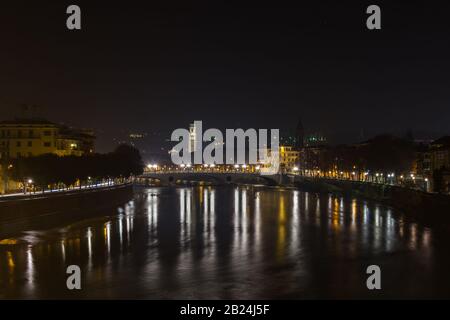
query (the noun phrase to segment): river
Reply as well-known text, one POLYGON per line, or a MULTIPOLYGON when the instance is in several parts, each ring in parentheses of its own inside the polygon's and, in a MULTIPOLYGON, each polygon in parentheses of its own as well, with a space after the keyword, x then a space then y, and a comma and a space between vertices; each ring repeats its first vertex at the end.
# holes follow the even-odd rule
MULTIPOLYGON (((27 230, 0 235, 0 299, 71 298, 96 299, 100 298, 151 299, 258 299, 441 298, 450 298, 450 233, 436 230, 407 219, 403 213, 384 206, 362 200, 323 194, 319 195, 296 190, 258 186, 195 186, 166 188, 140 188, 135 191, 134 199, 120 207, 100 212, 93 211, 88 218, 66 219, 62 216, 33 222, 21 221, 27 230), (66 267, 77 264, 81 269, 81 290, 68 290, 66 286, 66 267), (366 285, 368 265, 378 265, 381 269, 382 290, 368 290, 366 285)), ((3 225, 1 230, 15 230, 17 225, 3 225)))

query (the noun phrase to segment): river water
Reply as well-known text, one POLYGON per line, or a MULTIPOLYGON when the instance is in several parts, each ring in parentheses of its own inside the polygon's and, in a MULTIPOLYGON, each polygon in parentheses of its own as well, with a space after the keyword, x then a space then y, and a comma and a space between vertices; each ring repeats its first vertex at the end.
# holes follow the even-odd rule
MULTIPOLYGON (((296 190, 253 186, 197 186, 170 188, 149 188, 136 190, 134 199, 120 207, 105 211, 88 213, 89 218, 69 219, 60 216, 54 221, 43 219, 27 226, 27 231, 0 234, 0 298, 65 298, 200 299, 262 299, 369 298, 415 298, 450 297, 450 234, 441 230, 435 230, 407 220, 403 214, 387 207, 357 199, 307 193, 296 190), (66 286, 66 267, 77 264, 81 270, 81 290, 68 290, 66 286), (378 265, 381 269, 381 290, 368 290, 366 268, 370 265, 378 265)), ((15 226, 2 224, 2 230, 14 230, 15 226)))

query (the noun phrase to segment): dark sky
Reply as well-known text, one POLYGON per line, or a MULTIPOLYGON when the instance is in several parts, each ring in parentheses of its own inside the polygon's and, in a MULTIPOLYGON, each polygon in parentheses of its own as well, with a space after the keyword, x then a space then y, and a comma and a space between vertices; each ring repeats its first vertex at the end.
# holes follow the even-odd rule
POLYGON ((362 128, 367 135, 385 132, 403 133, 409 128, 419 135, 437 135, 450 132, 450 22, 448 8, 434 1, 315 1, 307 2, 185 1, 58 1, 3 1, 0 5, 0 118, 9 118, 20 114, 18 106, 23 103, 43 106, 43 115, 55 121, 96 129, 103 149, 113 137, 129 131, 157 131, 170 133, 174 128, 187 127, 192 120, 203 120, 205 127, 281 128, 294 127, 300 116, 307 131, 325 131, 335 142, 358 140, 362 128), (379 4, 382 11, 382 31, 368 31, 365 25, 367 4, 379 4), (66 30, 66 6, 76 4, 82 8, 82 31, 66 30))

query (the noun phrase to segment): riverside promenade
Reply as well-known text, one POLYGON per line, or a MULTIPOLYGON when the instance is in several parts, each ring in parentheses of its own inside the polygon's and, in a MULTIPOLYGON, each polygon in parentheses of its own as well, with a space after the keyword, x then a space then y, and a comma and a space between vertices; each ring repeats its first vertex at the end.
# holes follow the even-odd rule
POLYGON ((19 194, 15 194, 0 196, 0 222, 10 222, 35 218, 43 219, 60 215, 68 216, 80 214, 95 209, 100 210, 120 205, 132 199, 133 195, 133 184, 129 182, 119 184, 110 182, 76 188, 68 190, 62 190, 42 191, 35 193, 19 194))

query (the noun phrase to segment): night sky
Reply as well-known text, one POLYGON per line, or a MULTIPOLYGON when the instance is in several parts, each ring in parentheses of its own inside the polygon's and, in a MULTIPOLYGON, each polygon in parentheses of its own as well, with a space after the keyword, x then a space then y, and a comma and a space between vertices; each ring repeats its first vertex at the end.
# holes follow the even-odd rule
POLYGON ((0 5, 0 120, 20 115, 19 104, 34 104, 42 106, 42 115, 54 121, 95 129, 99 138, 99 151, 107 150, 115 137, 127 132, 160 132, 169 135, 174 128, 186 127, 194 120, 203 120, 204 127, 235 128, 294 128, 300 116, 307 131, 323 131, 335 142, 354 142, 361 138, 361 130, 367 136, 384 132, 403 134, 410 128, 417 137, 434 137, 450 133, 450 28, 449 10, 436 2, 388 1, 357 2, 337 1, 286 2, 155 1, 72 1, 3 1, 0 5), (69 31, 66 27, 66 7, 71 4, 80 5, 82 12, 82 31, 69 31), (382 30, 371 31, 366 28, 366 9, 368 4, 378 4, 382 11, 382 30))

